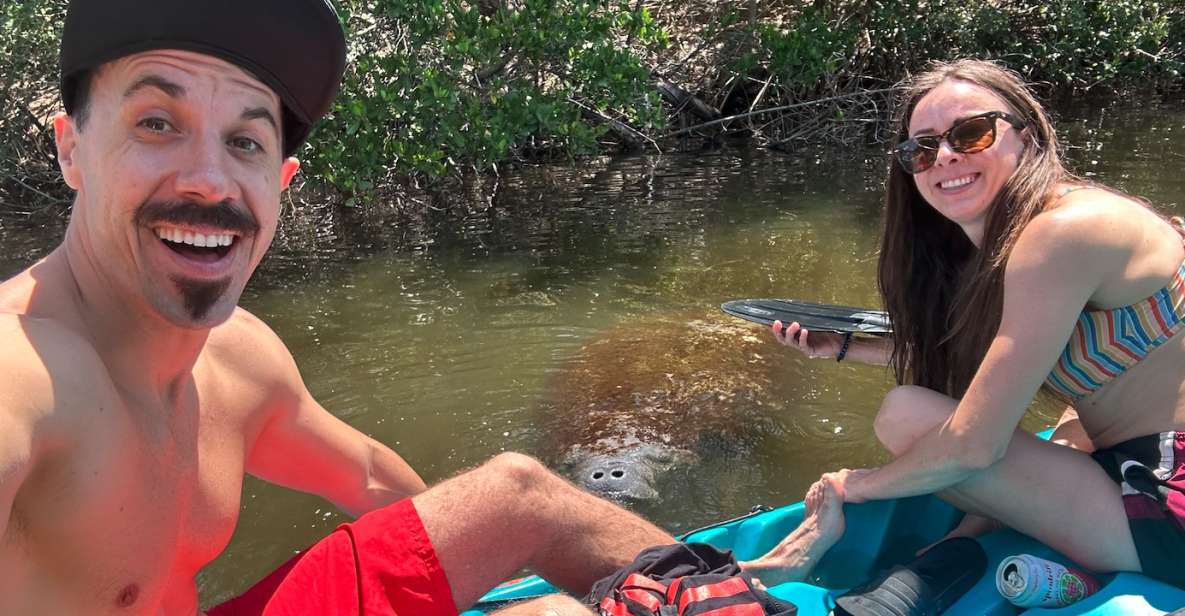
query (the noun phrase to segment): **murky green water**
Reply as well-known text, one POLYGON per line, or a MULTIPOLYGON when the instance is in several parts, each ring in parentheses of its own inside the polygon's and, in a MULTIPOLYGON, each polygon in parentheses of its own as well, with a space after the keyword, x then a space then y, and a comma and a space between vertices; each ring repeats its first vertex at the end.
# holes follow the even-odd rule
MULTIPOLYGON (((711 314, 726 298, 771 296, 876 306, 875 263, 883 165, 880 154, 806 150, 793 155, 729 150, 697 156, 635 157, 564 167, 528 169, 472 188, 450 213, 435 212, 413 219, 380 208, 360 214, 288 212, 282 236, 245 295, 243 305, 265 319, 289 345, 313 394, 336 415, 398 450, 431 483, 505 451, 538 452, 540 414, 560 393, 552 385, 579 348, 614 327, 638 327, 643 334, 655 319, 711 314)), ((643 505, 640 510, 674 530, 683 530, 763 504, 792 502, 823 471, 878 463, 885 458, 872 435, 871 420, 891 380, 883 368, 790 358, 782 381, 769 394, 782 402, 766 409, 759 427, 676 472, 662 484, 678 502, 643 505)), ((1178 214, 1185 211, 1185 107, 1166 105, 1066 112, 1058 126, 1078 169, 1178 214)), ((241 521, 229 550, 202 573, 200 585, 206 603, 237 593, 291 554, 327 533, 343 517, 319 499, 247 480, 241 521)), ((16 272, 59 241, 61 224, 0 215, 0 277, 16 272)), ((732 350, 721 345, 687 360, 710 368, 732 350)), ((1039 415, 1028 420, 1031 428, 1050 420, 1039 415)))

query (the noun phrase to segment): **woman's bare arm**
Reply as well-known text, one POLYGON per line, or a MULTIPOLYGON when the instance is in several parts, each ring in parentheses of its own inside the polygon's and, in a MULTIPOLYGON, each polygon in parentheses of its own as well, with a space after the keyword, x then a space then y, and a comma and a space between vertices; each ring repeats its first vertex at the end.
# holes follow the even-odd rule
POLYGON ((929 493, 949 488, 995 463, 1004 455, 1017 424, 1069 338, 1082 308, 1105 278, 1118 275, 1118 269, 1127 261, 1123 252, 1132 242, 1115 234, 1099 235, 1099 227, 1115 227, 1124 224, 1096 210, 1085 215, 1039 217, 1030 223, 1008 262, 1005 276, 1002 319, 999 330, 972 382, 948 420, 916 442, 908 452, 882 468, 847 473, 842 481, 846 500, 880 499, 929 493))
POLYGON ((876 365, 888 365, 894 349, 894 339, 890 336, 876 336, 874 337, 853 337, 849 350, 845 359, 855 360, 864 363, 876 365))

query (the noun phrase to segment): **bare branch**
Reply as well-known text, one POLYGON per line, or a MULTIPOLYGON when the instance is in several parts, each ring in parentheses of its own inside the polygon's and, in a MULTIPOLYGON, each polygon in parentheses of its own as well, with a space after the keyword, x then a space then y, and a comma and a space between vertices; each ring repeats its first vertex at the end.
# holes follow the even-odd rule
POLYGON ((642 142, 649 142, 655 149, 661 153, 661 148, 652 138, 620 121, 573 98, 567 97, 569 102, 579 107, 585 115, 594 117, 606 123, 610 130, 628 143, 632 149, 643 149, 642 142))
POLYGON ((713 126, 727 123, 732 121, 769 113, 775 113, 841 100, 862 97, 867 95, 897 91, 899 88, 894 87, 874 90, 867 90, 782 106, 762 109, 750 112, 729 116, 662 135, 662 139, 677 136, 713 126))

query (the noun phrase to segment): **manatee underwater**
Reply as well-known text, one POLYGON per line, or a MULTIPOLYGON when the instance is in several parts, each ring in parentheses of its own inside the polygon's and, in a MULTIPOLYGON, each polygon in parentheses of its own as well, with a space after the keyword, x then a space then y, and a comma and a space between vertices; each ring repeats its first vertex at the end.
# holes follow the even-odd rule
POLYGON ((539 410, 537 456, 586 489, 619 500, 644 500, 657 498, 656 483, 667 471, 696 463, 708 455, 741 455, 790 403, 782 382, 795 379, 794 352, 778 345, 763 328, 717 312, 702 312, 691 315, 653 315, 623 322, 592 337, 548 382, 539 410))

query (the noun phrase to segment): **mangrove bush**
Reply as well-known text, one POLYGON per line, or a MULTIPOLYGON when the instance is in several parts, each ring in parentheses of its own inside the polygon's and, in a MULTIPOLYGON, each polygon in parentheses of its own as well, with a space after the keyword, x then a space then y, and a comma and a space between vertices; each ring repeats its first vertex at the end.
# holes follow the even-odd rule
POLYGON ((522 0, 511 7, 494 0, 471 3, 435 0, 346 0, 339 5, 350 39, 350 63, 339 102, 322 130, 316 147, 306 151, 312 169, 339 188, 348 192, 403 180, 430 180, 467 167, 483 172, 508 159, 575 156, 596 151, 600 137, 614 127, 622 132, 616 136, 638 142, 663 125, 664 115, 649 73, 632 47, 662 46, 665 37, 644 7, 632 8, 623 0, 522 0))
MULTIPOLYGON (((1185 57, 1185 1, 1168 0, 838 0, 336 0, 349 40, 349 65, 337 103, 300 154, 314 183, 349 201, 360 194, 433 186, 468 172, 494 172, 517 161, 564 160, 596 152, 711 147, 732 136, 780 147, 827 139, 845 143, 882 140, 893 84, 932 61, 974 56, 997 60, 1045 86, 1046 94, 1106 91, 1154 91, 1172 96, 1181 88, 1185 57)), ((0 207, 19 210, 68 198, 57 177, 48 118, 56 104, 56 55, 65 0, 0 2, 0 207)))

